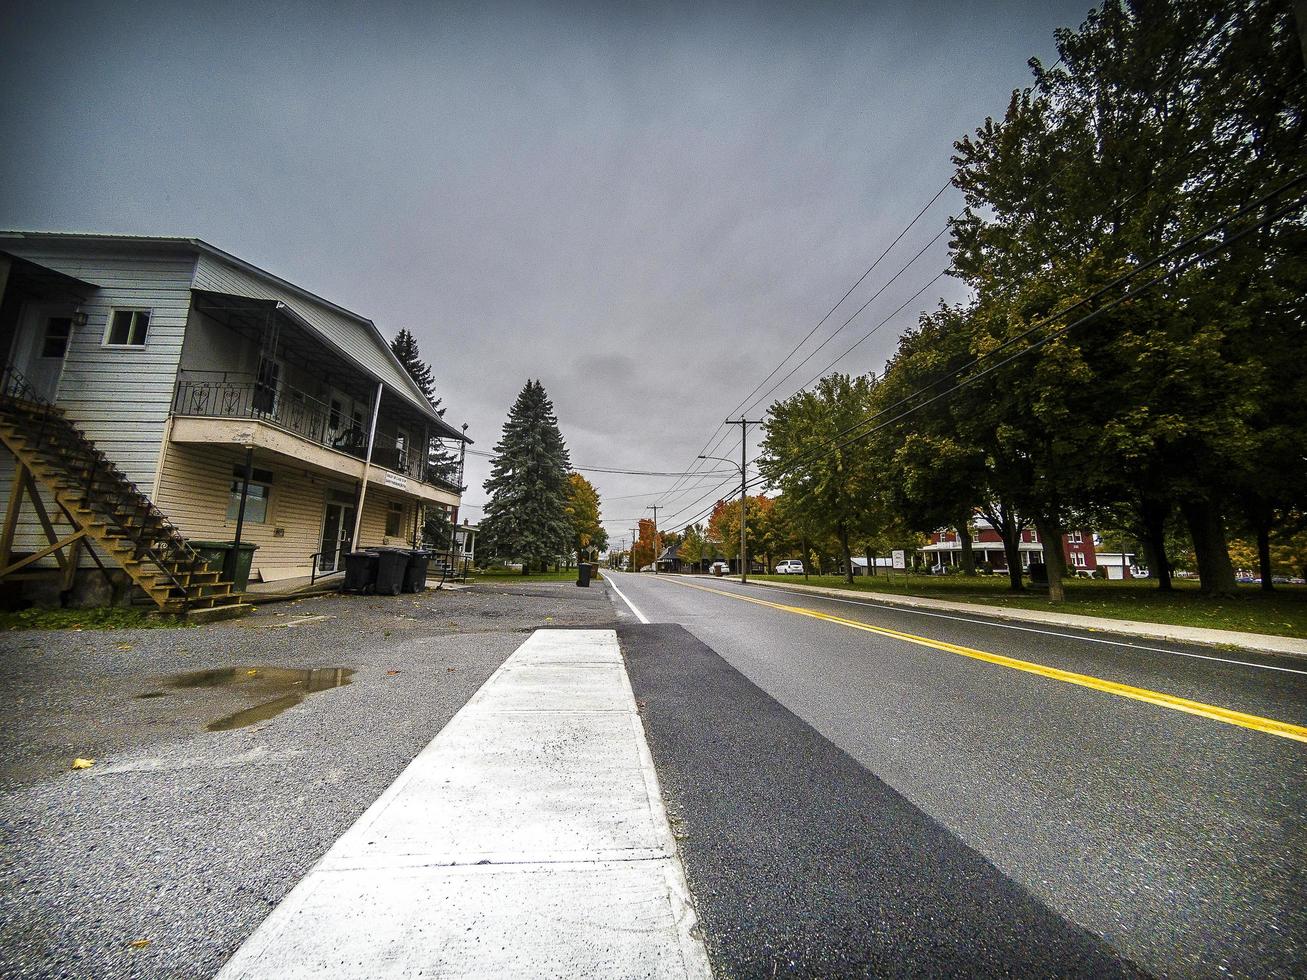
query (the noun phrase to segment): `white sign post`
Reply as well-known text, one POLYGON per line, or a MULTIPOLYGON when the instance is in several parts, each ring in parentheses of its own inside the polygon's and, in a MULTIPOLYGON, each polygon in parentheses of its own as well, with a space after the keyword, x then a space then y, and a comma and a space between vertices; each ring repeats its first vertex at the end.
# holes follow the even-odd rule
POLYGON ((906 552, 903 550, 892 550, 892 568, 898 570, 906 570, 906 552))

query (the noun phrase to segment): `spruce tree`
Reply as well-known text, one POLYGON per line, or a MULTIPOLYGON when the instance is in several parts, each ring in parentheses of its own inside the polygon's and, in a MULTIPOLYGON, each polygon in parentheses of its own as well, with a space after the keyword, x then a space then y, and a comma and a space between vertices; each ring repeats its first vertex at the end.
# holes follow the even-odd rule
MULTIPOLYGON (((435 410, 443 418, 446 410, 440 406, 441 399, 434 396, 434 378, 430 366, 421 359, 419 346, 410 331, 402 328, 390 344, 392 351, 435 410)), ((431 437, 427 447, 427 474, 452 483, 458 479, 458 466, 456 454, 437 437, 431 437)))
POLYGON ((542 568, 569 550, 573 531, 568 511, 570 458, 549 399, 540 381, 528 380, 510 411, 499 442, 494 449, 491 477, 483 484, 489 498, 480 527, 481 542, 499 559, 522 561, 524 575, 534 566, 542 568))

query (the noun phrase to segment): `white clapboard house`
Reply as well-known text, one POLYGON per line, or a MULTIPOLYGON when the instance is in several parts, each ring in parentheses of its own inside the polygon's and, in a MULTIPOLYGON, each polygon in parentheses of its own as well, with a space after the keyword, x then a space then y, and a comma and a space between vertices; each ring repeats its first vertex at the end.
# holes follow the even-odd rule
POLYGON ((443 420, 412 381, 373 322, 197 239, 0 231, 0 346, 8 353, 0 402, 0 480, 7 495, 0 539, 0 587, 14 592, 44 578, 67 596, 97 578, 132 581, 165 610, 191 611, 240 603, 218 573, 198 559, 191 541, 233 539, 244 498, 241 541, 254 544, 253 579, 269 581, 337 570, 349 548, 415 543, 426 507, 439 506, 457 515, 460 475, 427 466, 431 439, 463 440, 464 434, 443 420))

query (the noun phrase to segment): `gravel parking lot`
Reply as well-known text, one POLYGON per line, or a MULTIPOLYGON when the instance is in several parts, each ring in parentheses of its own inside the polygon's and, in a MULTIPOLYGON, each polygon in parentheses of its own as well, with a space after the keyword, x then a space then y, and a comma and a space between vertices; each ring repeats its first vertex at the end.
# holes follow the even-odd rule
POLYGON ((532 630, 546 626, 613 626, 614 613, 603 586, 581 591, 568 583, 499 581, 460 591, 396 597, 331 596, 267 606, 243 620, 175 630, 22 632, 0 635, 5 664, 0 741, 0 974, 6 977, 200 977, 212 975, 320 855, 368 806, 532 630), (90 769, 70 771, 76 757, 96 759, 90 769))

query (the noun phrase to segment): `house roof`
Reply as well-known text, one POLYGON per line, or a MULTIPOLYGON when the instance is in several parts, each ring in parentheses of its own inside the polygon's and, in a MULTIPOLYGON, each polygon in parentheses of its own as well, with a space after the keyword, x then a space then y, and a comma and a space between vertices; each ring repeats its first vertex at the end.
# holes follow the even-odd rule
POLYGON ((440 429, 442 437, 473 442, 463 433, 442 418, 408 374, 373 321, 338 305, 198 238, 175 236, 142 236, 60 232, 0 231, 0 240, 56 241, 149 246, 186 250, 212 258, 271 286, 271 290, 242 289, 241 283, 211 272, 204 282, 198 263, 194 287, 201 289, 278 302, 283 309, 403 399, 440 429), (343 335, 342 321, 356 326, 367 343, 361 344, 343 335), (260 295, 247 296, 252 291, 260 295))

